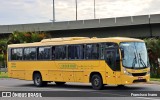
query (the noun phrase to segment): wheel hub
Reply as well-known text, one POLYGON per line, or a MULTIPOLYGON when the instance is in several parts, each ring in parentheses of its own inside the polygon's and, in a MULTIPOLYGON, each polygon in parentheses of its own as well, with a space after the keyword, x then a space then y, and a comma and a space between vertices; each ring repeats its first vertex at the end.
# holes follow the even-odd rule
POLYGON ((94 81, 94 85, 97 86, 99 85, 99 79, 97 77, 94 81))
POLYGON ((40 82, 40 78, 38 76, 36 79, 36 84, 39 84, 40 82))

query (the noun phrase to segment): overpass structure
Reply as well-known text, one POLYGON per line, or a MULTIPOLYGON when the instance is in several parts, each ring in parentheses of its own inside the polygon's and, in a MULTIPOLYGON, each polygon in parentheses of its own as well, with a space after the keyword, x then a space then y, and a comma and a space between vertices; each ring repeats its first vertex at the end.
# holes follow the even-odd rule
POLYGON ((122 17, 112 18, 100 19, 84 20, 72 21, 58 22, 38 23, 29 24, 9 25, 0 25, 0 36, 3 35, 7 35, 17 30, 18 31, 23 31, 21 32, 27 31, 25 32, 32 31, 44 31, 51 35, 53 37, 65 37, 78 36, 97 37, 111 37, 115 36, 130 37, 136 37, 140 38, 151 37, 160 37, 160 14, 155 14, 153 15, 148 15, 134 16, 122 17))

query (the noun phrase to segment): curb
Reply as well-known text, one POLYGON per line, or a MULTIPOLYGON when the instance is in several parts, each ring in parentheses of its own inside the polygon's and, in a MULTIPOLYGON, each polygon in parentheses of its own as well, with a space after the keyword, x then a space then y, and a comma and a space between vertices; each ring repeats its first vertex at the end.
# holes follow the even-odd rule
POLYGON ((156 84, 160 85, 160 82, 158 81, 149 81, 148 84, 156 84))

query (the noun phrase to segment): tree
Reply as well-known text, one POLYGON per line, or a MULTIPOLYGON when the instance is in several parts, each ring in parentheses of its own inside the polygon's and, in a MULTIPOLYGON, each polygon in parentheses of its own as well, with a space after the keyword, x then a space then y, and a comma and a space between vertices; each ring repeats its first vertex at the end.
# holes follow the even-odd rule
POLYGON ((1 39, 0 42, 0 59, 2 63, 3 66, 6 66, 7 56, 7 45, 10 44, 26 43, 39 42, 43 39, 49 37, 43 32, 23 32, 15 31, 7 38, 9 39, 1 39))
POLYGON ((8 40, 6 39, 1 39, 0 42, 0 59, 1 65, 0 66, 6 66, 7 54, 7 44, 8 40))
POLYGON ((19 36, 23 34, 17 31, 15 31, 9 36, 9 39, 8 39, 8 44, 16 44, 21 42, 21 39, 23 39, 23 38, 21 38, 21 36, 19 36), (19 34, 21 34, 19 35, 19 34))
POLYGON ((26 43, 39 42, 43 39, 47 37, 47 35, 43 32, 20 32, 16 31, 14 32, 10 35, 8 40, 8 44, 13 44, 22 43, 26 43))
POLYGON ((150 61, 151 69, 151 76, 153 76, 153 74, 157 76, 160 76, 160 69, 159 65, 158 58, 160 58, 160 51, 159 53, 160 49, 160 39, 152 38, 148 39, 145 39, 146 45, 148 49, 149 63, 150 61))
POLYGON ((31 34, 31 40, 32 38, 31 42, 39 42, 43 39, 48 37, 47 36, 46 34, 42 32, 43 33, 35 33, 35 32, 31 34))

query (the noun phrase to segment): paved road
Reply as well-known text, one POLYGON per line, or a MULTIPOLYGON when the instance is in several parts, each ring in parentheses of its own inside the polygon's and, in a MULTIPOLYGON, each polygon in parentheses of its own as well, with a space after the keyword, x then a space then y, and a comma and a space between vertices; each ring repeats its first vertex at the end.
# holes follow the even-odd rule
MULTIPOLYGON (((39 100, 45 100, 43 99, 51 100, 55 99, 56 100, 93 100, 117 100, 118 97, 118 100, 160 100, 160 97, 125 97, 123 96, 126 96, 126 93, 132 93, 130 92, 137 93, 135 92, 140 93, 143 91, 146 91, 150 93, 150 91, 159 91, 160 93, 160 85, 152 84, 141 84, 129 85, 123 88, 119 88, 116 86, 105 86, 104 89, 99 91, 93 90, 90 84, 72 83, 67 83, 66 85, 62 86, 57 86, 53 83, 50 83, 48 86, 39 88, 34 86, 32 81, 28 81, 13 79, 0 79, 0 91, 55 91, 56 95, 60 95, 62 93, 69 93, 66 95, 74 95, 75 97, 63 97, 45 98, 39 98, 39 100), (82 95, 87 95, 92 96, 90 97, 80 97, 82 95), (104 97, 105 95, 110 96, 112 97, 104 97), (101 97, 92 97, 93 96, 103 96, 101 97), (58 91, 64 91, 62 92, 56 92, 58 91), (78 93, 80 94, 75 94, 78 93), (76 97, 77 95, 78 97, 76 97)), ((13 100, 15 99, 16 100, 23 99, 21 98, 13 98, 13 100)), ((36 98, 32 98, 30 99, 36 100, 36 98)), ((22 98, 27 100, 29 98, 22 98)), ((4 99, 9 99, 10 98, 6 98, 4 99)), ((3 99, 5 98, 2 98, 3 99)), ((0 99, 1 100, 1 98, 0 99)))

